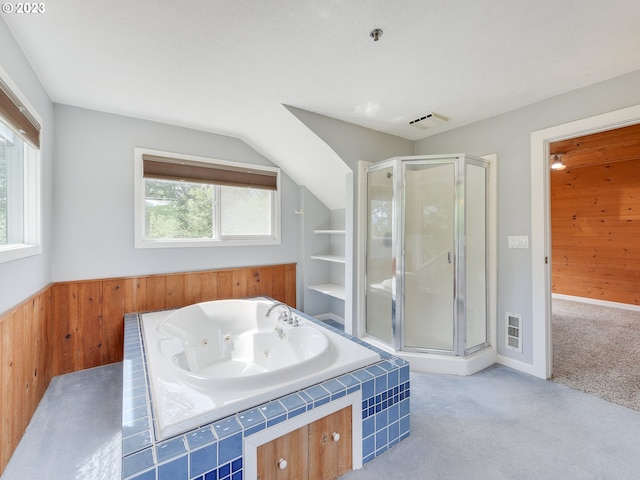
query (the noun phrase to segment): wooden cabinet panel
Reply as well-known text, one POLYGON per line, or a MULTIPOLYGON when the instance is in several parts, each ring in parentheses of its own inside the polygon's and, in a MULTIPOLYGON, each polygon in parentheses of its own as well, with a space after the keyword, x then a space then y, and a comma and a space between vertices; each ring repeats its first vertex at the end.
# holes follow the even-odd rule
POLYGON ((351 469, 352 463, 351 412, 351 407, 347 407, 337 412, 318 420, 309 425, 309 480, 334 480, 351 469))
POLYGON ((334 480, 352 469, 352 410, 349 406, 262 445, 257 450, 258 480, 334 480), (278 466, 281 460, 285 460, 287 464, 286 468, 282 469, 278 466))
POLYGON ((304 426, 285 435, 277 438, 268 443, 257 448, 258 470, 258 480, 308 480, 308 468, 309 464, 308 459, 309 452, 307 443, 308 431, 308 426, 304 426), (286 462, 286 466, 282 461, 286 462))

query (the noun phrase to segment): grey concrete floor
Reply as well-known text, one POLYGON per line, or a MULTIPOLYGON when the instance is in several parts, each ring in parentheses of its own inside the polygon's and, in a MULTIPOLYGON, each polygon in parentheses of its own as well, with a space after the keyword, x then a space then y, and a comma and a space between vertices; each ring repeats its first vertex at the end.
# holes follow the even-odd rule
MULTIPOLYGON (((382 479, 457 479, 504 480, 640 479, 640 413, 554 383, 538 379, 502 366, 494 366, 470 377, 414 373, 411 377, 411 436, 359 470, 346 473, 343 480, 382 479)), ((121 424, 121 363, 54 378, 2 478, 8 480, 31 478, 64 479, 120 479, 121 424)))
POLYGON ((63 480, 74 479, 113 480, 121 477, 122 362, 113 364, 54 377, 29 424, 23 437, 2 476, 2 480, 34 479, 63 480))

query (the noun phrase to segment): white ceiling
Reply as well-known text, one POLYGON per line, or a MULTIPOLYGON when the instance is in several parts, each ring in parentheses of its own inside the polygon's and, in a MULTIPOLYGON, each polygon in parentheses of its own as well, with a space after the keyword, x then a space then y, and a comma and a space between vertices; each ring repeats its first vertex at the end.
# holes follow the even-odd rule
POLYGON ((287 172, 297 183, 305 185, 330 208, 344 207, 344 174, 349 170, 340 158, 282 105, 290 105, 413 140, 496 115, 562 93, 640 69, 640 2, 636 0, 318 0, 56 0, 45 3, 46 13, 29 15, 9 14, 2 15, 54 102, 142 118, 240 137, 287 172), (432 111, 450 118, 446 125, 422 131, 407 122, 432 111), (377 43, 368 34, 377 26, 385 32, 377 43))

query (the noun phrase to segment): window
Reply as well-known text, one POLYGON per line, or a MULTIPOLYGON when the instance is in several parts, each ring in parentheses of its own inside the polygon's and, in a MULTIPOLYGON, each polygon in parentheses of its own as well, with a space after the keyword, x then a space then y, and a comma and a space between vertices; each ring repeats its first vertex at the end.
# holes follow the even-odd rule
POLYGON ((231 245, 259 245, 280 243, 280 172, 278 168, 246 164, 136 148, 135 153, 136 175, 136 248, 231 245))
POLYGON ((33 109, 29 108, 19 92, 4 73, 0 70, 0 263, 42 253, 40 237, 40 125, 32 113, 33 109))

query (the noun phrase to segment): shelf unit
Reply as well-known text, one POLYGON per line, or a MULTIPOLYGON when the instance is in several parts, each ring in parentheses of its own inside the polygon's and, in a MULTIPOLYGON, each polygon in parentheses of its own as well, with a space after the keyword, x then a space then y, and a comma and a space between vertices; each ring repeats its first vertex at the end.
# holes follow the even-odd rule
MULTIPOLYGON (((337 299, 345 300, 344 269, 341 274, 332 274, 329 282, 325 283, 318 283, 308 286, 309 290, 313 290, 337 299)), ((330 253, 314 254, 309 257, 313 260, 327 262, 344 266, 346 262, 343 252, 332 252, 330 253)), ((340 249, 344 252, 344 242, 345 230, 331 229, 317 229, 312 232, 316 235, 331 235, 340 240, 340 249)))

